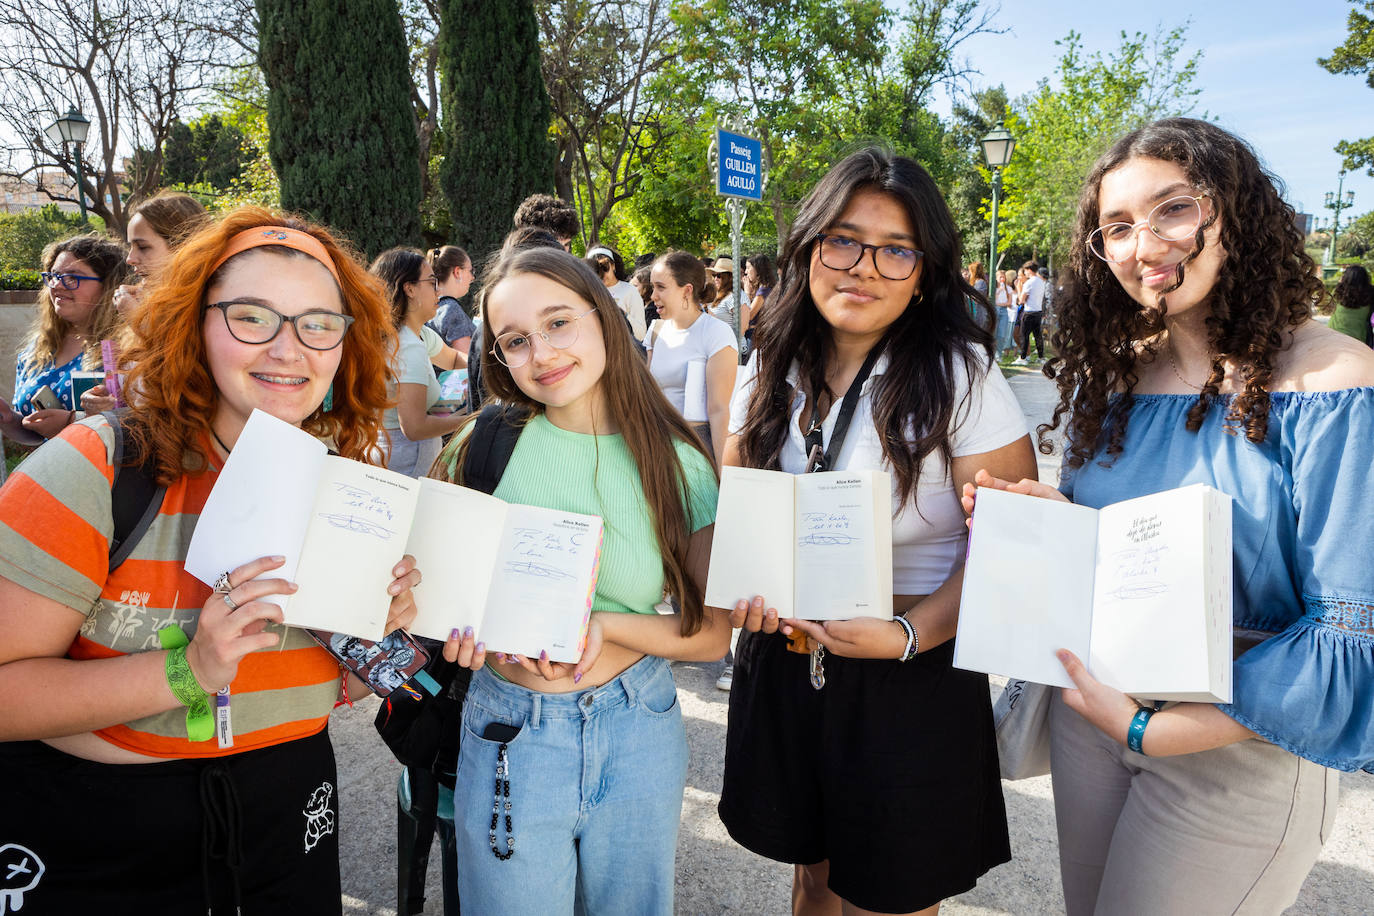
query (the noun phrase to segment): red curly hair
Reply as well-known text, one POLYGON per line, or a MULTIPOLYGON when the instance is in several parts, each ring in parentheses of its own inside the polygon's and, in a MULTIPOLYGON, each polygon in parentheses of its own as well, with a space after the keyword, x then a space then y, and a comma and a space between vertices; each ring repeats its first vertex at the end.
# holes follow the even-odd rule
MULTIPOLYGON (((136 456, 151 455, 159 483, 170 484, 187 472, 207 466, 206 444, 220 397, 209 368, 203 330, 204 307, 208 288, 239 255, 233 256, 216 270, 211 268, 235 235, 258 226, 284 226, 310 234, 325 247, 337 268, 344 313, 355 319, 342 345, 341 359, 332 385, 332 404, 328 412, 320 404, 302 424, 304 431, 331 442, 342 456, 374 464, 379 459, 375 448, 382 410, 389 405, 387 385, 396 339, 381 287, 364 269, 357 251, 322 228, 295 216, 251 206, 237 209, 188 238, 162 270, 158 280, 128 318, 134 342, 121 357, 131 367, 125 386, 134 393, 128 424, 136 456)), ((250 249, 301 257, 309 256, 280 245, 250 249)))

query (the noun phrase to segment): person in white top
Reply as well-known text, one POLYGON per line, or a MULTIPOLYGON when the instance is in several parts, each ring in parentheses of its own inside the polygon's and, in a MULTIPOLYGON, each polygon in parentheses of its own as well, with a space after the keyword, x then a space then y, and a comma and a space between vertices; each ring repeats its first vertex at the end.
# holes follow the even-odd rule
POLYGON ((399 340, 392 372, 392 391, 397 405, 384 411, 383 428, 378 444, 386 452, 388 469, 414 477, 425 476, 442 446, 441 437, 455 430, 466 421, 466 414, 430 415, 427 411, 439 400, 440 392, 422 332, 424 324, 436 315, 438 301, 437 280, 433 270, 420 251, 409 248, 395 248, 381 253, 369 268, 369 272, 384 282, 399 340))
POLYGON ((720 257, 707 270, 712 276, 716 290, 714 300, 705 299, 709 313, 734 330, 735 315, 738 309, 733 285, 735 268, 733 260, 728 257, 720 257))
POLYGON ((1015 318, 1014 291, 1008 281, 1006 270, 997 270, 996 275, 995 304, 997 308, 996 343, 997 352, 1000 356, 1010 349, 1013 341, 1012 330, 1015 318))
POLYGON ((1036 341, 1037 360, 1044 361, 1044 347, 1041 323, 1045 289, 1045 282, 1039 275, 1039 265, 1034 261, 1029 261, 1022 265, 1021 272, 1025 281, 1018 301, 1023 305, 1021 345, 1019 364, 1025 364, 1029 348, 1030 337, 1034 333, 1036 341))
POLYGON ((644 340, 650 370, 669 400, 695 428, 719 464, 726 437, 730 399, 734 386, 738 361, 738 346, 731 328, 703 311, 702 301, 711 297, 715 290, 700 260, 687 252, 675 251, 660 256, 651 270, 652 297, 660 316, 649 329, 644 340))
POLYGON ((992 358, 992 339, 970 314, 960 276, 958 232, 934 181, 916 161, 867 148, 839 162, 804 200, 783 251, 780 284, 768 301, 768 319, 756 329, 748 378, 733 400, 725 464, 801 473, 814 468, 817 452, 826 470, 887 470, 893 481, 893 617, 817 622, 779 618, 764 595, 741 595, 730 616, 743 629, 734 672, 720 817, 735 840, 758 854, 795 865, 793 913, 929 913, 1010 856, 987 677, 952 668, 966 532, 959 491, 979 469, 996 464, 1007 478, 1036 477, 1036 466, 1022 412, 992 358), (858 401, 843 405, 852 385, 858 401), (843 434, 839 415, 852 420, 843 434))
POLYGON ((643 340, 647 330, 644 313, 644 301, 636 287, 627 280, 622 259, 614 250, 604 247, 596 247, 587 253, 587 259, 592 262, 603 284, 607 287, 620 310, 627 316, 635 340, 643 340))

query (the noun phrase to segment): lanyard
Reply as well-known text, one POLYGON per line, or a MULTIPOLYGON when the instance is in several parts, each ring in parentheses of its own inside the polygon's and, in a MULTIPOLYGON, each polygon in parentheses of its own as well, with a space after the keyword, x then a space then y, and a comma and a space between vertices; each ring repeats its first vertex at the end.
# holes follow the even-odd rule
POLYGON ((879 348, 875 346, 868 354, 863 364, 844 395, 831 437, 828 449, 824 447, 822 430, 823 418, 819 418, 818 405, 813 399, 805 441, 807 450, 806 473, 830 470, 839 456, 863 386, 870 375, 879 355, 879 348))

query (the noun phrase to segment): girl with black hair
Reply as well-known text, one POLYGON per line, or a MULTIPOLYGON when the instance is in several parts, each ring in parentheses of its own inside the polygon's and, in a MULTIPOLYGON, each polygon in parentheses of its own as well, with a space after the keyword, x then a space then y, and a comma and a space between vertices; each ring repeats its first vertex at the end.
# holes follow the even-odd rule
POLYGON ((1374 770, 1374 542, 1366 487, 1374 449, 1374 353, 1311 319, 1323 292, 1289 205, 1246 142, 1206 121, 1182 118, 1158 121, 1123 137, 1096 163, 1082 192, 1050 366, 1061 396, 1051 424, 1040 427, 1042 452, 1048 431, 1068 417, 1065 473, 1060 490, 1027 481, 1011 484, 980 473, 977 483, 1094 507, 1201 482, 1232 496, 1234 693, 1230 704, 1140 702, 1098 682, 1071 652, 1058 653, 1076 687, 1056 695, 1050 710, 1052 765, 1063 886, 1068 914, 1278 913, 1292 905, 1327 836, 1336 807, 1337 771, 1374 770))
POLYGON ((1371 317, 1374 313, 1374 285, 1371 285, 1369 273, 1363 266, 1351 265, 1346 267, 1333 293, 1336 304, 1330 320, 1329 327, 1367 344, 1371 344, 1371 317))
POLYGON ((795 913, 933 912, 942 899, 972 888, 979 876, 1010 857, 986 676, 951 667, 966 530, 958 490, 979 468, 995 466, 1019 479, 1037 473, 1021 409, 992 359, 992 338, 971 318, 966 300, 987 301, 959 276, 960 241, 946 205, 928 174, 911 160, 868 148, 837 164, 806 198, 784 249, 782 279, 755 334, 756 352, 732 406, 725 463, 800 473, 810 469, 806 434, 818 430, 829 470, 883 469, 893 476, 893 618, 826 622, 780 621, 763 596, 741 595, 730 621, 748 631, 739 646, 731 697, 721 818, 736 841, 763 856, 796 864, 793 896, 795 913), (847 435, 837 442, 838 416, 851 385, 859 394, 847 435), (813 689, 809 653, 822 661, 824 685, 813 689), (812 653, 789 651, 789 635, 816 645, 812 653))

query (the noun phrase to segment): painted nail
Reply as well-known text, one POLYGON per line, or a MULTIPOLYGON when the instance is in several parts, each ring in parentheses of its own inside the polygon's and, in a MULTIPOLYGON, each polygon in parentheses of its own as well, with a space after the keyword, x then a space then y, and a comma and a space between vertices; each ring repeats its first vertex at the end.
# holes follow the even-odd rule
POLYGON ((748 607, 748 601, 741 599, 736 605, 736 610, 742 612, 747 611, 748 607))
POLYGON ((573 679, 575 684, 580 683, 583 673, 579 671, 574 674, 573 679))
POLYGON ((498 661, 502 663, 506 663, 507 659, 506 655, 503 653, 497 653, 497 657, 498 661))
POLYGON ((475 649, 476 652, 481 653, 485 652, 485 646, 484 642, 477 642, 475 649))
POLYGON ((540 657, 540 661, 544 662, 548 662, 548 656, 546 650, 541 650, 540 657))
POLYGON ((460 637, 459 632, 457 628, 453 628, 450 633, 449 640, 458 640, 460 637))
POLYGON ((463 638, 467 639, 473 637, 474 633, 473 627, 469 626, 464 629, 463 634, 463 638))

